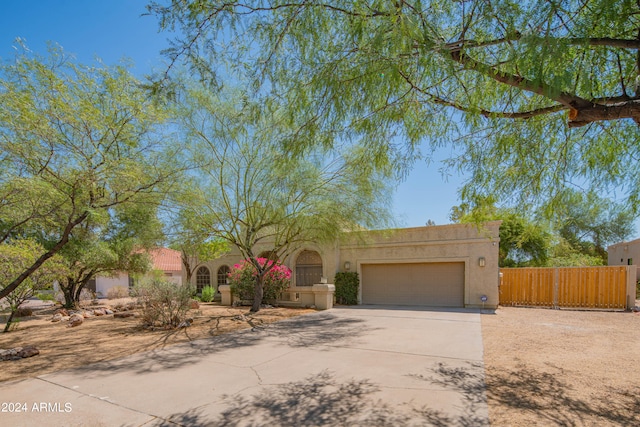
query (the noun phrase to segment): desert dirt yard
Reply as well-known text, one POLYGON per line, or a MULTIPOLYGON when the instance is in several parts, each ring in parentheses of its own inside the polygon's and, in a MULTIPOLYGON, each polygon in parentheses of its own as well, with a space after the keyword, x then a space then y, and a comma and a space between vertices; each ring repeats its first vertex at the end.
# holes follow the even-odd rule
MULTIPOLYGON (((224 307, 214 303, 201 303, 198 309, 190 310, 189 315, 194 320, 189 327, 170 330, 157 329, 153 331, 142 327, 138 317, 114 318, 114 314, 103 316, 85 318, 81 326, 69 327, 66 321, 52 323, 51 319, 55 309, 35 310, 32 317, 21 318, 17 329, 8 333, 0 333, 0 349, 8 349, 17 347, 34 346, 41 352, 36 356, 18 360, 0 361, 0 382, 29 378, 61 370, 118 358, 141 352, 164 348, 181 342, 197 340, 237 330, 257 327, 283 319, 316 311, 311 309, 281 308, 264 308, 254 314, 249 314, 249 307, 224 307)), ((118 301, 100 300, 100 307, 117 307, 130 301, 118 301)))
MULTIPOLYGON (((501 307, 493 314, 481 314, 487 394, 491 426, 640 426, 640 313, 579 311, 501 307)), ((39 349, 40 355, 15 361, 0 361, 0 381, 18 380, 83 365, 118 358, 135 353, 167 347, 180 342, 200 339, 241 329, 254 327, 314 311, 310 309, 267 308, 249 316, 248 307, 225 307, 215 304, 202 304, 190 313, 194 321, 188 328, 150 331, 142 328, 138 317, 116 318, 112 315, 86 318, 81 326, 67 327, 65 322, 51 323, 53 308, 34 312, 33 316, 22 319, 17 330, 0 335, 0 349, 31 345, 39 349)), ((113 302, 103 301, 103 306, 113 302)))
POLYGON ((640 426, 640 313, 629 312, 574 311, 531 308, 501 307, 493 315, 482 314, 482 327, 487 395, 491 425, 498 426, 640 426))

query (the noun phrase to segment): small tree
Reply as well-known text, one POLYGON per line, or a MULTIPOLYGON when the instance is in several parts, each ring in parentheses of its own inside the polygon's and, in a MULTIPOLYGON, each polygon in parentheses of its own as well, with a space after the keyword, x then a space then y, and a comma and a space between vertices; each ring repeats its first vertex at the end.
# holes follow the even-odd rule
MULTIPOLYGON (((14 317, 21 304, 33 296, 39 291, 51 287, 54 281, 59 280, 64 277, 67 271, 62 259, 58 256, 52 256, 43 265, 26 280, 21 283, 14 291, 7 295, 6 300, 9 304, 10 313, 5 325, 4 332, 9 332, 14 317)), ((31 265, 43 250, 39 244, 31 240, 21 240, 10 243, 0 244, 0 285, 4 285, 9 282, 27 266, 31 265)))
POLYGON ((347 149, 343 151, 309 152, 305 159, 283 156, 279 142, 287 131, 286 124, 277 105, 263 106, 244 97, 213 96, 204 88, 195 85, 188 93, 182 118, 182 127, 194 162, 208 161, 194 178, 193 189, 181 196, 183 215, 191 219, 198 230, 208 237, 223 240, 236 247, 246 261, 255 268, 255 276, 252 312, 257 312, 264 297, 264 279, 278 263, 260 262, 258 256, 266 249, 271 251, 273 260, 281 260, 309 242, 319 243, 332 242, 343 232, 384 223, 388 216, 387 201, 390 193, 385 176, 357 162, 358 157, 347 149))
MULTIPOLYGON (((268 268, 268 272, 264 276, 262 281, 263 291, 263 295, 262 302, 278 299, 281 293, 290 286, 291 275, 291 271, 287 266, 283 265, 279 262, 270 260, 265 258, 257 258, 258 263, 265 269, 268 268)), ((233 266, 229 274, 229 284, 233 294, 238 296, 243 300, 253 300, 254 288, 258 271, 249 260, 245 260, 233 266)))

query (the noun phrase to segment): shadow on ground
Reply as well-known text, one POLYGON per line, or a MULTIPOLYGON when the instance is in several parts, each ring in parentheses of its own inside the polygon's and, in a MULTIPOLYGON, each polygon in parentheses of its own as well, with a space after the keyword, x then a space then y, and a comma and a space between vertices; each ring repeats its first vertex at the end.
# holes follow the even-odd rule
POLYGON ((526 417, 533 422, 543 425, 558 426, 605 425, 618 425, 623 426, 640 425, 640 387, 632 385, 626 390, 611 390, 595 404, 589 404, 572 395, 573 387, 562 380, 561 370, 557 373, 545 372, 523 366, 504 372, 489 372, 487 380, 487 391, 489 402, 506 411, 517 411, 520 417, 526 417))
POLYGON ((256 326, 251 329, 233 332, 195 341, 177 344, 170 347, 156 349, 121 359, 91 364, 73 370, 77 372, 82 372, 85 377, 92 377, 126 371, 137 374, 175 369, 200 361, 203 355, 213 354, 227 350, 254 346, 262 343, 265 339, 273 337, 281 344, 294 348, 335 344, 347 339, 351 342, 366 330, 362 319, 338 317, 328 313, 315 313, 261 326, 256 326))
POLYGON ((168 417, 161 426, 177 425, 184 426, 194 425, 215 427, 232 426, 350 426, 458 426, 462 427, 488 426, 486 411, 477 410, 485 401, 482 367, 473 366, 458 368, 451 368, 439 364, 429 375, 415 375, 418 380, 428 383, 425 393, 434 386, 461 393, 461 399, 465 402, 463 410, 457 414, 449 414, 426 407, 417 407, 411 402, 393 406, 381 400, 378 393, 382 387, 368 379, 353 379, 342 381, 326 370, 299 381, 268 387, 248 397, 240 394, 224 396, 222 403, 227 407, 216 417, 209 418, 203 414, 202 407, 168 417))
POLYGON ((486 402, 486 391, 483 364, 468 362, 462 366, 451 366, 439 362, 429 375, 418 374, 410 375, 415 378, 440 387, 446 390, 457 392, 460 397, 460 407, 457 414, 449 414, 426 406, 414 411, 427 425, 440 427, 457 426, 480 427, 489 425, 486 402))

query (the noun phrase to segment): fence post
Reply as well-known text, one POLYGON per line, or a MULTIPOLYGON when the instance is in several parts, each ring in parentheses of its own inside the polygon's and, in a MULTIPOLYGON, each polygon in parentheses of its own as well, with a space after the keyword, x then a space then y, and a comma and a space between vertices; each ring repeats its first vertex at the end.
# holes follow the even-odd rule
POLYGON ((636 273, 637 265, 626 266, 626 310, 631 310, 635 307, 636 291, 636 283, 637 271, 636 273))
POLYGON ((554 277, 553 298, 553 307, 554 309, 558 309, 559 291, 559 268, 555 267, 557 268, 554 268, 554 277))

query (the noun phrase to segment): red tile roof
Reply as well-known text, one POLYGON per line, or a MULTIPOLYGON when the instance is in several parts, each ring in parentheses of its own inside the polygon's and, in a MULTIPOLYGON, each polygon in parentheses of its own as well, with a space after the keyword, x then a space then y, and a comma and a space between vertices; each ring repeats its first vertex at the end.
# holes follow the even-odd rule
POLYGON ((181 271, 182 267, 181 260, 181 256, 180 252, 172 249, 166 248, 156 248, 148 251, 153 263, 153 268, 159 270, 176 272, 177 271, 181 271))

